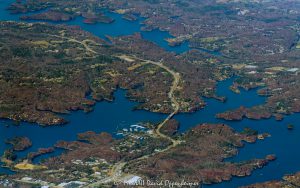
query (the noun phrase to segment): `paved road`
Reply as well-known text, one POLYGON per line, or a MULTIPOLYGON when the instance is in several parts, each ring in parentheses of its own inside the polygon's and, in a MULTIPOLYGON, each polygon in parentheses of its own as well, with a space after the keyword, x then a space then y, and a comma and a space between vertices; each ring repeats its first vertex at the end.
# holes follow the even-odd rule
POLYGON ((172 144, 166 148, 164 149, 151 154, 142 156, 142 157, 125 162, 119 162, 114 165, 110 172, 110 177, 108 177, 104 179, 89 185, 89 186, 86 187, 98 187, 101 185, 114 182, 119 182, 126 177, 126 173, 125 175, 122 170, 124 166, 130 162, 130 163, 140 161, 156 154, 165 152, 175 147, 179 144, 181 143, 181 142, 170 137, 160 132, 161 128, 177 113, 178 113, 180 106, 175 96, 174 97, 174 92, 177 88, 181 79, 180 74, 172 70, 171 69, 160 62, 156 62, 148 60, 141 59, 136 57, 129 56, 123 57, 126 60, 130 59, 133 60, 137 60, 141 62, 143 64, 152 64, 160 67, 168 72, 173 76, 173 80, 172 85, 168 94, 168 96, 171 101, 173 105, 172 105, 174 109, 172 113, 168 115, 166 119, 159 124, 155 130, 155 134, 159 137, 167 139, 172 142, 172 144))

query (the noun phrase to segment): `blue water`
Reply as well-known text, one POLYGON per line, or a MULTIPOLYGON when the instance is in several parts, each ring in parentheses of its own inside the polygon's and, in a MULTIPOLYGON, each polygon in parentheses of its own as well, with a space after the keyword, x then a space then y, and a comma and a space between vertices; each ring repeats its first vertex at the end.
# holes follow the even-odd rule
POLYGON ((259 131, 259 133, 269 132, 272 136, 262 141, 260 140, 253 144, 246 144, 244 148, 240 149, 238 155, 225 161, 231 161, 236 162, 248 160, 255 158, 263 158, 269 154, 274 154, 277 156, 277 160, 263 168, 255 171, 251 176, 242 178, 234 177, 233 180, 219 184, 210 185, 205 187, 215 187, 219 188, 230 187, 236 187, 253 183, 276 179, 280 179, 285 174, 296 172, 300 170, 300 165, 299 161, 300 155, 300 151, 296 149, 300 147, 299 137, 300 139, 300 129, 297 125, 300 121, 300 114, 295 114, 287 117, 282 121, 277 121, 273 118, 265 120, 258 120, 260 121, 245 119, 242 121, 228 121, 216 119, 214 114, 239 107, 241 105, 248 107, 264 103, 266 99, 265 97, 261 97, 256 94, 256 90, 244 91, 246 90, 241 90, 241 94, 236 94, 230 91, 229 87, 233 80, 228 80, 218 84, 218 95, 228 97, 225 103, 212 99, 206 100, 208 104, 206 108, 191 115, 187 114, 182 114, 175 117, 177 119, 181 122, 181 128, 184 130, 190 128, 192 124, 208 122, 215 123, 224 123, 229 125, 238 131, 242 131, 246 127, 251 127, 251 128, 259 131), (295 124, 295 130, 291 131, 287 130, 287 124, 295 124))
POLYGON ((279 179, 284 175, 300 171, 300 165, 299 161, 300 157, 300 140, 300 129, 299 125, 300 119, 300 114, 295 114, 290 116, 286 116, 283 121, 276 121, 274 118, 261 120, 255 120, 245 119, 241 121, 227 121, 214 118, 216 113, 223 112, 227 110, 234 109, 242 105, 249 107, 264 103, 266 99, 265 97, 258 96, 255 89, 249 91, 241 90, 241 94, 235 94, 228 88, 232 84, 233 78, 219 83, 217 91, 219 96, 226 96, 227 100, 223 103, 214 99, 206 99, 207 107, 204 109, 192 114, 181 114, 174 116, 181 124, 181 131, 184 131, 199 123, 224 123, 231 126, 238 131, 242 131, 246 126, 259 131, 259 133, 270 133, 271 137, 264 140, 259 140, 254 144, 247 144, 240 150, 238 155, 226 160, 227 161, 238 162, 258 158, 265 158, 266 155, 270 154, 274 154, 277 156, 277 160, 269 163, 266 167, 254 171, 252 175, 247 177, 235 177, 230 181, 218 184, 208 185, 202 187, 215 188, 233 188, 258 182, 262 182, 270 180, 279 179), (291 131, 286 128, 289 123, 295 125, 295 129, 291 131))
MULTIPOLYGON (((109 24, 106 23, 88 24, 83 23, 84 18, 80 17, 70 21, 64 22, 47 22, 54 24, 63 24, 80 26, 83 29, 90 32, 99 37, 106 40, 106 35, 113 36, 113 37, 118 36, 131 35, 138 32, 141 33, 142 37, 164 48, 168 51, 171 51, 177 53, 181 53, 189 50, 188 43, 186 42, 179 46, 170 47, 164 39, 170 38, 174 38, 167 32, 158 30, 148 31, 140 31, 143 26, 143 18, 139 17, 134 21, 129 21, 122 18, 122 15, 104 10, 103 13, 107 16, 113 18, 115 21, 109 24)), ((20 14, 11 14, 5 10, 14 0, 0 0, 0 20, 8 20, 19 21, 20 14)), ((30 20, 26 22, 40 22, 36 21, 30 20)), ((45 10, 41 10, 34 13, 43 12, 45 10)), ((33 14, 32 12, 27 14, 33 14)), ((20 15, 25 15, 24 13, 20 15)))
POLYGON ((227 99, 225 103, 212 99, 206 99, 207 104, 206 108, 193 114, 181 114, 174 117, 181 122, 181 130, 184 131, 196 124, 208 122, 209 123, 224 123, 231 126, 238 131, 242 131, 246 126, 259 131, 259 133, 269 132, 272 136, 262 141, 260 140, 253 144, 246 144, 244 148, 240 149, 238 155, 225 161, 231 161, 236 162, 248 160, 255 158, 263 158, 269 154, 274 154, 277 156, 277 160, 273 162, 261 169, 255 170, 251 176, 239 178, 240 177, 235 177, 230 181, 212 185, 204 186, 205 187, 219 188, 230 187, 236 187, 244 185, 276 179, 280 179, 285 174, 296 172, 300 170, 300 165, 299 161, 300 157, 300 151, 296 149, 300 147, 299 137, 300 139, 300 127, 296 125, 300 123, 300 114, 295 114, 287 117, 282 121, 277 121, 273 118, 265 120, 258 120, 260 121, 245 119, 242 121, 227 121, 214 118, 216 113, 223 112, 227 110, 234 109, 242 105, 249 107, 264 103, 267 98, 258 96, 255 89, 249 91, 241 90, 241 94, 236 94, 229 90, 229 86, 233 83, 231 79, 218 83, 218 96, 226 96, 227 99), (291 124, 295 125, 295 130, 291 131, 287 130, 287 124, 291 124))
POLYGON ((115 102, 105 102, 97 103, 93 112, 87 114, 82 111, 73 112, 68 115, 64 115, 66 119, 70 121, 69 125, 59 126, 42 127, 37 125, 38 124, 23 123, 19 126, 13 126, 11 121, 4 120, 0 121, 0 149, 1 153, 11 146, 4 143, 5 140, 16 136, 26 136, 32 140, 33 146, 25 151, 21 152, 16 152, 19 158, 25 157, 30 152, 36 151, 40 148, 50 147, 60 140, 72 141, 76 140, 76 134, 88 131, 116 133, 117 130, 141 122, 151 121, 152 122, 158 122, 164 119, 166 116, 165 114, 153 113, 144 110, 134 111, 132 110, 137 103, 131 102, 126 99, 124 90, 117 90, 115 93, 115 102), (4 125, 10 125, 8 127, 4 125))
MULTIPOLYGON (((206 122, 211 123, 225 123, 240 131, 245 127, 250 127, 257 130, 261 133, 268 132, 273 136, 262 141, 260 140, 253 144, 246 144, 244 148, 240 149, 238 155, 225 161, 241 161, 256 158, 263 158, 268 154, 276 154, 277 160, 262 169, 254 171, 251 176, 240 178, 235 177, 230 181, 218 184, 205 186, 206 187, 230 188, 248 184, 281 178, 284 174, 296 172, 300 170, 300 150, 296 149, 300 147, 300 128, 298 124, 300 121, 300 114, 295 114, 287 117, 282 121, 278 122, 273 119, 263 120, 257 121, 246 119, 242 121, 227 121, 214 118, 215 114, 221 112, 231 109, 237 108, 241 105, 248 107, 264 103, 267 98, 258 96, 255 90, 246 91, 242 89, 241 94, 235 94, 228 89, 234 80, 230 79, 225 81, 219 82, 217 90, 219 96, 226 96, 227 99, 225 103, 212 99, 205 99, 208 106, 204 109, 192 114, 179 114, 174 117, 181 123, 181 131, 184 131, 198 124, 206 122), (291 123, 295 125, 295 130, 289 131, 286 126, 291 123)), ((27 136, 32 140, 33 146, 26 151, 17 153, 19 157, 24 157, 28 152, 35 151, 41 147, 48 147, 52 146, 59 140, 75 140, 78 133, 91 130, 97 132, 104 131, 114 133, 117 129, 144 121, 161 121, 166 115, 152 113, 144 111, 131 111, 136 104, 127 100, 124 96, 126 91, 118 90, 115 94, 116 99, 113 103, 105 102, 97 103, 93 112, 86 114, 81 111, 73 112, 69 115, 65 116, 70 122, 68 125, 43 128, 35 124, 23 123, 19 126, 3 126, 11 123, 10 121, 0 120, 0 151, 2 152, 11 146, 4 144, 5 139, 17 136, 27 136)), ((78 18, 64 24, 78 25, 84 29, 102 38, 106 35, 114 36, 127 35, 137 32, 142 33, 143 38, 151 41, 155 43, 169 51, 179 53, 189 50, 187 42, 178 47, 170 47, 164 39, 171 37, 167 32, 156 30, 150 32, 141 32, 140 29, 142 25, 143 18, 133 22, 122 19, 120 15, 114 13, 106 12, 107 15, 115 19, 115 22, 111 24, 104 24, 100 23, 93 25, 89 25, 82 23, 82 18, 78 18)), ((0 0, 0 20, 12 20, 19 21, 19 15, 12 15, 3 10, 13 1, 0 0)), ((36 161, 50 156, 59 154, 63 150, 59 150, 52 154, 39 157, 36 161)), ((0 168, 0 173, 10 173, 7 169, 0 168)), ((213 55, 222 55, 214 51, 213 55)))
POLYGON ((299 161, 300 157, 300 150, 299 152, 300 144, 299 140, 300 136, 300 129, 299 124, 300 120, 300 116, 298 113, 297 115, 289 116, 285 118, 282 122, 278 122, 273 119, 267 120, 256 121, 252 121, 247 119, 240 122, 227 123, 236 129, 240 129, 244 127, 250 127, 257 130, 261 133, 266 132, 270 133, 272 136, 262 141, 258 141, 257 143, 253 144, 246 144, 246 146, 240 150, 238 155, 228 160, 231 161, 241 161, 248 160, 254 158, 263 158, 269 154, 274 154, 277 156, 277 160, 268 164, 267 166, 259 170, 255 170, 251 176, 240 178, 235 177, 231 181, 213 185, 208 187, 218 188, 231 187, 238 187, 238 186, 251 184, 257 182, 262 182, 270 180, 279 179, 284 175, 300 171, 300 165, 299 161), (291 123, 295 125, 295 130, 291 131, 287 130, 287 124, 291 123))
POLYGON ((171 38, 173 37, 166 31, 161 31, 157 29, 154 30, 149 32, 145 31, 147 32, 142 31, 141 33, 143 38, 147 40, 151 41, 168 51, 173 51, 177 53, 180 53, 185 52, 189 50, 189 47, 188 42, 183 42, 181 45, 172 47, 168 45, 168 42, 164 39, 171 38))
POLYGON ((246 107, 249 107, 265 103, 266 97, 261 97, 257 95, 257 89, 247 91, 241 88, 241 93, 237 94, 231 91, 229 88, 232 84, 234 78, 232 78, 227 80, 219 82, 217 86, 217 95, 226 97, 226 101, 222 102, 214 99, 204 99, 207 104, 205 108, 201 110, 191 114, 180 114, 176 115, 175 119, 177 119, 181 124, 181 131, 185 131, 191 127, 197 124, 208 122, 209 123, 229 123, 223 120, 215 118, 216 114, 232 109, 238 108, 242 105, 246 107))

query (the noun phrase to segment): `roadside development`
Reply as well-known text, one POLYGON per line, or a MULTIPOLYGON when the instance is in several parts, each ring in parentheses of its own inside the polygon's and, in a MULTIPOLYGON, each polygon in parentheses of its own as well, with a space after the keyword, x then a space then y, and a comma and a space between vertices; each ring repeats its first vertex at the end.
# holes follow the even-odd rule
POLYGON ((123 169, 127 164, 137 162, 159 153, 167 152, 169 150, 175 147, 179 144, 181 143, 181 142, 170 137, 164 134, 160 131, 163 126, 179 111, 179 104, 174 95, 174 92, 177 88, 181 79, 180 74, 172 70, 161 62, 156 62, 148 60, 146 60, 131 56, 122 55, 117 57, 120 58, 126 61, 140 61, 140 63, 144 65, 148 64, 152 64, 153 65, 158 66, 163 69, 170 73, 173 77, 173 81, 169 91, 168 96, 172 103, 173 108, 173 112, 168 115, 156 128, 154 132, 155 136, 163 138, 169 140, 172 144, 167 147, 164 149, 154 152, 154 153, 137 158, 130 161, 121 161, 117 163, 112 167, 110 172, 110 176, 106 178, 89 185, 86 187, 95 187, 99 186, 103 184, 114 183, 116 182, 121 183, 125 181, 129 177, 133 175, 123 173, 123 169))

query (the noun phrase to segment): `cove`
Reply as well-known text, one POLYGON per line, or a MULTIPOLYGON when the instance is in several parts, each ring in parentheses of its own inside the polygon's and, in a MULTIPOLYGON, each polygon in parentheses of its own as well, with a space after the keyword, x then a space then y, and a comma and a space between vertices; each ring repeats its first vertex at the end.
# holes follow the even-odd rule
MULTIPOLYGON (((118 14, 104 9, 104 14, 109 17, 113 18, 115 21, 112 23, 106 24, 108 23, 87 24, 83 23, 84 17, 78 17, 70 21, 62 22, 52 22, 50 21, 46 23, 55 24, 63 24, 76 26, 80 26, 83 30, 88 31, 97 36, 105 40, 107 35, 115 37, 120 36, 130 35, 140 32, 143 38, 156 44, 168 51, 178 53, 182 53, 188 51, 189 49, 188 43, 186 42, 181 45, 172 47, 168 45, 167 41, 164 40, 168 38, 173 38, 169 33, 165 31, 161 31, 157 29, 152 31, 142 31, 141 29, 143 25, 144 18, 140 17, 134 21, 130 21, 123 19, 121 14, 118 14)), ((16 1, 12 0, 0 0, 0 20, 5 21, 11 20, 12 21, 23 21, 18 18, 23 15, 28 15, 45 11, 45 10, 38 11, 24 14, 11 14, 5 9, 12 3, 16 1)), ((25 22, 33 23, 36 22, 41 22, 37 20, 26 20, 25 22)))
POLYGON ((179 114, 174 117, 180 122, 181 127, 181 131, 186 131, 197 124, 204 123, 223 123, 229 125, 237 131, 242 131, 246 126, 256 130, 260 133, 270 133, 271 137, 264 140, 259 140, 253 144, 246 143, 244 148, 239 149, 239 154, 224 161, 236 162, 248 160, 256 158, 265 158, 266 155, 271 154, 275 154, 278 158, 261 169, 254 170, 250 176, 242 177, 233 177, 231 181, 224 182, 219 184, 205 185, 204 188, 234 188, 259 182, 269 181, 276 179, 281 179, 284 175, 296 172, 300 170, 300 165, 299 161, 300 157, 300 144, 299 140, 300 136, 300 129, 299 125, 300 119, 300 114, 294 114, 286 117, 281 121, 276 121, 274 118, 261 120, 255 120, 245 119, 241 121, 227 121, 215 118, 215 113, 223 112, 227 110, 234 109, 242 105, 249 107, 264 103, 267 98, 256 95, 257 89, 249 90, 250 91, 241 90, 241 94, 234 94, 229 88, 234 78, 218 82, 217 91, 218 96, 226 96, 227 100, 223 103, 214 99, 205 99, 207 107, 192 114, 179 114), (287 129, 287 124, 293 124, 296 128, 291 131, 287 129))
MULTIPOLYGON (((219 83, 217 89, 218 95, 227 97, 227 101, 224 103, 211 99, 205 99, 207 103, 207 107, 192 114, 179 114, 174 117, 181 123, 181 131, 185 131, 199 123, 226 123, 238 131, 242 131, 244 127, 250 127, 257 130, 261 133, 268 132, 273 136, 253 144, 246 144, 244 148, 240 149, 238 155, 226 161, 241 161, 256 158, 263 158, 268 154, 275 154, 278 159, 262 169, 255 170, 251 176, 241 178, 235 177, 230 181, 217 184, 204 186, 204 187, 229 188, 236 187, 253 183, 276 179, 280 179, 283 175, 295 172, 300 170, 300 151, 296 148, 300 148, 300 128, 298 124, 300 120, 299 114, 294 114, 279 122, 271 119, 257 121, 246 119, 239 121, 226 121, 215 118, 215 114, 229 109, 233 109, 243 105, 248 107, 263 103, 266 99, 257 95, 255 90, 246 91, 242 90, 241 94, 235 94, 228 89, 232 82, 232 78, 219 83), (288 132, 286 124, 295 124, 295 130, 288 132)), ((32 140, 33 146, 26 151, 17 153, 19 157, 25 156, 28 152, 35 151, 41 147, 48 147, 54 144, 59 140, 75 140, 78 133, 90 130, 97 132, 105 131, 113 133, 119 128, 125 127, 143 121, 159 121, 165 118, 165 115, 152 113, 144 111, 131 111, 135 103, 128 101, 124 96, 126 91, 118 90, 115 94, 116 99, 113 103, 105 102, 97 103, 94 112, 87 114, 81 111, 77 111, 65 116, 71 122, 65 126, 56 126, 43 128, 35 124, 23 123, 19 126, 3 126, 11 123, 10 121, 0 120, 0 153, 11 146, 4 144, 5 139, 17 136, 27 136, 32 140)), ((136 32, 141 32, 143 37, 170 51, 180 53, 188 50, 188 43, 175 47, 169 47, 164 39, 170 36, 167 32, 156 30, 149 32, 144 32, 140 30, 142 23, 142 18, 133 22, 122 19, 121 15, 115 13, 107 12, 105 13, 116 20, 111 24, 102 24, 88 25, 83 23, 81 17, 63 24, 78 25, 84 29, 102 38, 106 35, 116 36, 132 34, 136 32)), ((12 1, 0 0, 0 20, 10 20, 19 21, 19 15, 11 15, 5 9, 12 1)), ((0 168, 0 173, 10 173, 7 169, 0 168)))
MULTIPOLYGON (((82 111, 76 111, 64 116, 64 117, 71 122, 62 126, 56 126, 42 127, 36 124, 22 123, 18 126, 11 125, 12 121, 4 120, 0 120, 0 148, 1 156, 5 150, 11 147, 4 143, 6 139, 18 136, 26 136, 31 140, 33 144, 31 148, 21 152, 17 152, 18 158, 25 157, 30 152, 36 151, 40 148, 51 147, 59 140, 74 141, 78 133, 89 131, 100 132, 107 132, 112 134, 116 133, 118 129, 127 128, 133 124, 137 124, 141 122, 158 122, 164 119, 167 115, 164 114, 154 113, 142 110, 134 111, 132 110, 137 103, 128 101, 125 95, 126 91, 119 89, 114 94, 115 98, 114 102, 108 102, 104 101, 96 104, 93 112, 87 114, 82 111), (4 125, 10 125, 8 127, 4 125)), ((53 154, 43 156, 42 158, 46 158, 60 153, 55 153, 53 154)), ((5 173, 7 169, 0 168, 0 172, 5 173)))
POLYGON ((271 137, 253 144, 247 144, 244 148, 240 149, 238 155, 228 160, 229 161, 235 161, 235 162, 247 160, 254 158, 263 158, 269 154, 275 154, 278 158, 274 161, 269 163, 268 165, 261 169, 255 170, 251 176, 239 178, 240 177, 235 177, 230 181, 204 187, 220 188, 229 187, 234 187, 278 179, 281 179, 284 175, 294 173, 300 170, 300 165, 299 161, 300 157, 300 152, 298 148, 300 148, 300 144, 299 140, 300 136, 300 128, 299 126, 300 118, 299 114, 295 114, 290 116, 285 117, 284 121, 278 122, 273 119, 264 120, 256 121, 246 119, 240 122, 225 122, 229 125, 235 129, 240 129, 244 127, 250 127, 257 130, 261 133, 267 132, 271 134, 271 137), (292 131, 287 130, 287 124, 291 124, 295 125, 295 129, 292 131))

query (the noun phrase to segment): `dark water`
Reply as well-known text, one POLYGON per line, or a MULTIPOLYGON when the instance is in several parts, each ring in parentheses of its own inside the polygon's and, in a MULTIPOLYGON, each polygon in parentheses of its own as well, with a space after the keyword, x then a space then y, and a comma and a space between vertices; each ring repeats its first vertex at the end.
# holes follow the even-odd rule
POLYGON ((165 31, 161 31, 157 29, 150 32, 141 32, 143 38, 150 41, 155 42, 153 43, 157 44, 162 47, 166 50, 168 51, 172 51, 178 53, 180 53, 185 52, 189 50, 188 42, 185 42, 179 46, 175 46, 173 47, 169 46, 167 41, 164 39, 171 38, 172 38, 169 33, 165 31))
MULTIPOLYGON (((262 169, 256 170, 251 176, 240 178, 235 177, 230 181, 219 184, 211 185, 204 187, 218 187, 222 188, 226 187, 231 188, 258 182, 281 178, 284 174, 296 172, 300 170, 300 165, 299 161, 300 157, 300 144, 299 140, 300 136, 300 115, 296 114, 286 117, 283 121, 279 122, 272 119, 256 121, 246 119, 242 121, 227 121, 216 119, 215 114, 229 109, 233 109, 243 105, 248 107, 264 103, 265 98, 257 95, 255 90, 246 91, 242 90, 241 94, 235 94, 228 89, 233 80, 231 79, 218 83, 218 95, 228 97, 225 103, 212 99, 205 99, 208 106, 204 109, 192 114, 181 114, 174 116, 181 124, 181 131, 184 131, 200 123, 225 123, 240 131, 245 127, 250 127, 257 130, 261 133, 268 132, 273 136, 262 141, 260 140, 253 144, 246 144, 244 148, 240 149, 238 156, 225 160, 230 161, 241 161, 256 158, 263 158, 269 154, 275 154, 279 158, 262 169), (295 125, 295 130, 291 131, 287 130, 287 124, 291 124, 295 125)), ((24 157, 28 152, 35 151, 41 147, 50 147, 59 140, 75 140, 78 133, 90 130, 97 132, 106 131, 114 134, 118 128, 127 127, 132 124, 144 121, 158 121, 164 119, 165 115, 152 113, 144 111, 131 111, 135 104, 128 101, 124 96, 126 91, 118 90, 115 94, 116 99, 113 103, 105 102, 97 103, 93 112, 86 114, 81 111, 73 112, 65 117, 71 122, 65 126, 56 126, 43 128, 35 124, 23 123, 19 126, 3 126, 12 124, 10 121, 0 120, 0 153, 11 146, 4 144, 4 141, 8 138, 19 136, 27 136, 32 140, 33 146, 26 151, 17 153, 19 157, 24 157)), ((102 38, 106 35, 116 36, 133 34, 141 29, 143 18, 133 22, 122 19, 120 15, 114 13, 106 12, 107 15, 115 19, 115 22, 111 24, 103 24, 89 25, 82 23, 82 17, 64 24, 79 25, 84 29, 102 38)), ((151 41, 168 50, 180 53, 189 50, 187 42, 177 47, 169 47, 164 39, 170 37, 169 33, 156 30, 149 32, 141 32, 144 38, 151 41)), ((5 9, 11 1, 0 0, 0 20, 13 20, 18 21, 19 15, 10 15, 5 9)), ((10 173, 7 169, 0 168, 0 173, 10 173)), ((63 151, 59 150, 51 155, 56 155, 63 151)), ((39 158, 40 159, 51 156, 50 154, 39 158)))
POLYGON ((299 125, 300 119, 300 115, 298 114, 296 115, 288 116, 281 122, 277 122, 273 119, 269 120, 256 121, 246 120, 239 122, 227 123, 234 128, 239 130, 243 127, 250 127, 260 131, 260 133, 267 132, 271 134, 272 136, 263 141, 259 141, 254 144, 246 144, 246 146, 240 150, 238 155, 228 160, 229 161, 241 161, 250 159, 255 158, 263 158, 269 154, 274 154, 277 156, 277 160, 268 164, 267 166, 261 169, 255 171, 251 176, 240 178, 235 177, 231 181, 206 187, 224 188, 225 187, 238 187, 238 186, 251 184, 257 182, 262 182, 275 179, 280 179, 283 175, 296 172, 300 170, 300 165, 299 161, 300 157, 300 150, 299 152, 300 144, 299 140, 300 136, 300 129, 299 125), (287 124, 291 123, 295 125, 295 130, 291 131, 287 130, 287 124))
POLYGON ((226 96, 226 102, 222 102, 214 99, 204 99, 207 104, 207 106, 203 109, 191 114, 182 114, 176 115, 175 119, 177 119, 181 124, 181 130, 184 131, 197 124, 208 122, 211 123, 230 123, 216 118, 215 117, 216 114, 226 111, 226 110, 238 108, 242 105, 246 107, 249 107, 265 103, 266 97, 261 97, 256 94, 257 90, 255 89, 247 91, 242 89, 240 94, 237 94, 231 91, 229 88, 232 84, 234 78, 232 78, 227 80, 219 82, 217 88, 217 96, 226 96))
MULTIPOLYGON (((116 21, 110 24, 103 23, 91 24, 87 24, 83 23, 84 18, 78 17, 73 20, 65 22, 47 22, 54 24, 61 24, 74 25, 79 26, 85 30, 90 32, 99 37, 105 39, 106 35, 113 36, 119 36, 130 35, 135 33, 140 32, 143 38, 148 40, 154 43, 159 45, 164 48, 168 51, 171 51, 177 53, 181 53, 189 50, 188 43, 186 42, 179 46, 169 47, 165 39, 173 37, 167 32, 158 30, 150 31, 141 31, 142 23, 144 19, 140 17, 135 21, 129 21, 122 18, 122 15, 104 10, 103 13, 107 16, 112 18, 116 21)), ((11 14, 5 10, 14 0, 0 0, 0 20, 7 20, 20 21, 19 18, 20 14, 11 14)), ((34 13, 43 12, 45 10, 41 10, 34 13)), ((38 21, 32 21, 27 22, 40 22, 38 21)), ((32 14, 31 12, 27 14, 32 14)), ((21 14, 24 15, 26 14, 21 14)))
POLYGON ((286 116, 283 121, 276 121, 275 118, 256 121, 256 120, 245 119, 242 121, 228 121, 217 119, 215 118, 215 114, 227 110, 236 108, 242 105, 249 107, 259 104, 263 104, 266 99, 265 97, 261 97, 256 94, 256 90, 244 91, 246 90, 241 90, 241 94, 236 94, 229 90, 229 87, 233 80, 231 79, 218 83, 218 95, 227 97, 227 101, 225 103, 212 99, 206 99, 207 107, 204 109, 192 114, 180 114, 175 117, 181 124, 181 130, 184 131, 197 124, 202 123, 224 123, 231 126, 238 131, 242 131, 246 126, 259 131, 259 133, 270 133, 271 137, 264 140, 259 140, 253 144, 246 144, 244 148, 240 149, 238 155, 232 158, 225 160, 236 162, 248 160, 256 158, 265 158, 266 155, 270 154, 274 154, 277 156, 277 160, 269 163, 267 166, 261 169, 255 170, 251 176, 239 178, 240 177, 235 177, 230 181, 217 184, 204 186, 204 187, 221 188, 230 188, 260 182, 277 179, 281 179, 283 175, 300 171, 300 162, 299 164, 300 154, 300 129, 299 123, 300 121, 300 114, 295 114, 290 116, 286 116), (291 131, 287 129, 287 124, 293 124, 296 128, 291 131))
MULTIPOLYGON (((149 121, 154 122, 158 122, 164 119, 166 115, 157 113, 153 113, 141 110, 137 111, 131 111, 136 104, 125 99, 125 90, 117 90, 115 94, 115 102, 105 102, 97 103, 93 112, 87 114, 82 111, 73 112, 69 115, 64 115, 70 122, 69 124, 62 126, 41 127, 36 124, 23 123, 19 126, 13 126, 11 121, 4 120, 0 121, 0 149, 1 153, 10 146, 4 143, 5 140, 16 136, 26 136, 32 140, 33 146, 28 150, 21 152, 17 152, 18 157, 24 157, 29 152, 37 151, 38 148, 45 147, 50 147, 60 140, 72 141, 76 139, 77 134, 87 131, 103 132, 104 131, 114 134, 118 129, 142 122, 149 121), (9 124, 9 127, 4 126, 9 124)), ((0 168, 1 173, 3 169, 0 168)))

